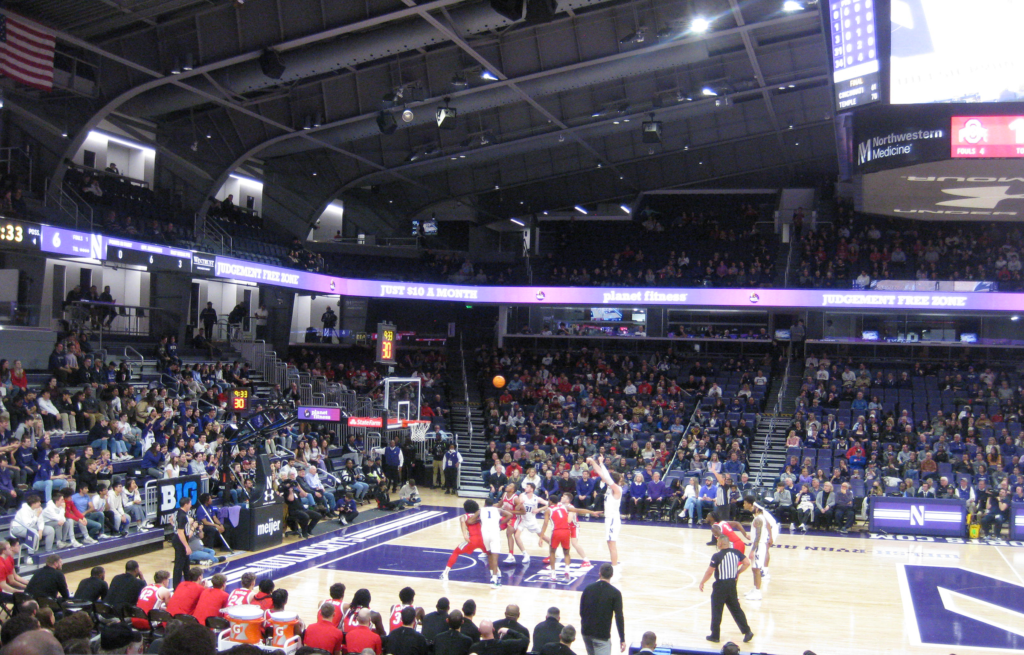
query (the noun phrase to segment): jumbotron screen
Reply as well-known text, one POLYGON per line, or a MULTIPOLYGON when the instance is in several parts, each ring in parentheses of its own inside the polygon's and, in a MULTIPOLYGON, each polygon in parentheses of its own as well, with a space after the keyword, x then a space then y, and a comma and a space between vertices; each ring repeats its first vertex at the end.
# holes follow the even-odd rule
POLYGON ((829 21, 832 51, 833 82, 837 110, 847 110, 880 100, 879 77, 874 0, 830 0, 829 5, 829 21))
POLYGON ((890 101, 894 104, 949 102, 1010 102, 1024 99, 1024 68, 1021 64, 1020 31, 1024 21, 1024 0, 891 0, 891 36, 890 101))

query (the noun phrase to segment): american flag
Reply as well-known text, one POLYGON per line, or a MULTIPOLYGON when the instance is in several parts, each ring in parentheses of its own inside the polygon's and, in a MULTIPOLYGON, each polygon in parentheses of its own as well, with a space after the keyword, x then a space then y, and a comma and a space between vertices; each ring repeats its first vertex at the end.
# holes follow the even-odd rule
POLYGON ((30 86, 47 91, 52 90, 54 66, 55 32, 36 23, 20 17, 0 14, 0 74, 30 86))

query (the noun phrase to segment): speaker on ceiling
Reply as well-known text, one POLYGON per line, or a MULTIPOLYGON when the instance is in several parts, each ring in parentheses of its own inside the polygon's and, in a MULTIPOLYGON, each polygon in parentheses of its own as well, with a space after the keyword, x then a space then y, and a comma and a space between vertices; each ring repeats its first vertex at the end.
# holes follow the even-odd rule
POLYGON ((263 74, 270 78, 276 79, 280 79, 285 71, 286 67, 282 62, 278 52, 271 49, 264 50, 259 59, 259 63, 263 74))
POLYGON ((493 10, 509 20, 516 21, 523 19, 524 9, 525 0, 489 0, 493 10))
POLYGON ((527 0, 525 15, 525 19, 527 23, 532 24, 544 23, 552 21, 557 13, 558 5, 557 0, 527 0))

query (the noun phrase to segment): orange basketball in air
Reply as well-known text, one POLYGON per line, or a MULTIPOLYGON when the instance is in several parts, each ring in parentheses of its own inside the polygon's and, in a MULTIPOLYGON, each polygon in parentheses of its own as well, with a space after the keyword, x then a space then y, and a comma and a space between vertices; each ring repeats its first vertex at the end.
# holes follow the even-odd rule
POLYGON ((506 381, 504 377, 500 375, 494 377, 492 381, 494 386, 499 389, 505 387, 506 381))

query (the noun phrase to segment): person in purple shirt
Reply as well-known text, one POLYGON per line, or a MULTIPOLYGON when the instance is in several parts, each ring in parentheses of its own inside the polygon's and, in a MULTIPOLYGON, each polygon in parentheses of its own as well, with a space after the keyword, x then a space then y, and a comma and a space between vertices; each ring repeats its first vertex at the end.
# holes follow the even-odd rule
POLYGON ((588 475, 590 474, 586 474, 576 481, 576 494, 574 500, 574 505, 583 508, 589 508, 593 505, 595 497, 594 490, 596 484, 596 480, 588 475))
POLYGON ((647 488, 648 484, 641 473, 636 473, 628 490, 628 508, 631 519, 637 520, 638 515, 641 520, 645 513, 647 505, 647 488))
POLYGON ((654 472, 652 480, 647 485, 647 491, 649 500, 648 511, 654 510, 660 513, 667 495, 668 491, 665 483, 661 480, 661 476, 659 472, 654 472))
POLYGON ((38 464, 35 459, 30 436, 24 436, 21 441, 21 446, 14 453, 15 464, 18 469, 18 484, 30 484, 34 479, 34 475, 38 468, 38 464))
POLYGON ((40 464, 32 488, 36 490, 44 493, 45 502, 49 503, 52 497, 52 493, 54 489, 59 490, 67 486, 67 481, 59 464, 60 454, 52 450, 49 459, 40 464))
POLYGON ((17 483, 14 474, 14 470, 8 466, 7 458, 0 458, 0 502, 5 509, 20 507, 21 501, 21 494, 17 487, 17 483))

